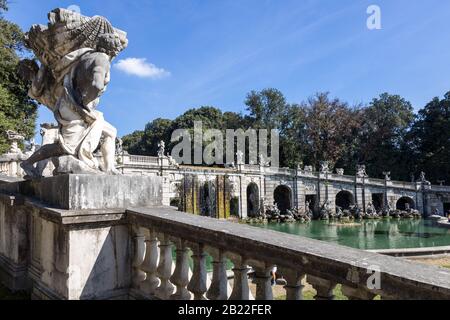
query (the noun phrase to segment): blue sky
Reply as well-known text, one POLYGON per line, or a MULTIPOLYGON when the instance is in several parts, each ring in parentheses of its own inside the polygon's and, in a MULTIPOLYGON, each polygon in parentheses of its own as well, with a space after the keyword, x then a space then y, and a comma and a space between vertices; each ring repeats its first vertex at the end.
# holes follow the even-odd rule
MULTIPOLYGON (((123 68, 113 67, 111 83, 101 102, 101 108, 109 122, 117 127, 120 136, 143 128, 147 122, 158 117, 174 118, 189 108, 205 105, 217 106, 225 111, 245 111, 243 102, 248 91, 272 87, 280 89, 290 102, 300 102, 316 92, 325 91, 350 103, 366 103, 383 92, 399 94, 411 101, 416 109, 424 106, 429 100, 450 90, 450 1, 436 0, 238 0, 110 0, 94 1, 12 0, 7 18, 17 23, 26 31, 34 23, 47 23, 47 12, 57 7, 79 6, 83 15, 102 15, 108 18, 114 26, 128 32, 129 46, 114 62, 123 68), (381 8, 382 30, 370 30, 366 27, 367 7, 375 3, 381 8)), ((54 117, 41 106, 39 122, 52 121, 54 117)))

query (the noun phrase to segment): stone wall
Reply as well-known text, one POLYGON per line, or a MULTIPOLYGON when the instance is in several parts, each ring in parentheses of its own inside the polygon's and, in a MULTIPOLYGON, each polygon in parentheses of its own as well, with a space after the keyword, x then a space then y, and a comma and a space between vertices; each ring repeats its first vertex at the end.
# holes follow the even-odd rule
POLYGON ((126 219, 125 208, 144 206, 161 206, 162 182, 160 177, 141 177, 131 183, 132 178, 121 176, 105 176, 72 175, 53 178, 44 178, 39 181, 2 184, 3 194, 0 190, 0 281, 13 290, 28 290, 34 299, 104 299, 127 298, 131 281, 131 256, 132 248, 129 224, 126 219), (51 197, 48 190, 54 191, 60 195, 51 197))

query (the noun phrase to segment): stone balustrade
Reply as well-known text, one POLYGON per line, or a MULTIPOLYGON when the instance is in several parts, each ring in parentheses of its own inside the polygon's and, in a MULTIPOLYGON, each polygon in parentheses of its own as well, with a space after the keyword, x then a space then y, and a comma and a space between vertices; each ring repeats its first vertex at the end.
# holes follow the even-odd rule
POLYGON ((138 298, 216 300, 246 300, 251 298, 250 283, 256 284, 256 300, 273 300, 270 271, 277 265, 277 273, 285 279, 286 300, 301 300, 306 282, 317 291, 315 299, 333 300, 335 287, 340 283, 344 295, 351 299, 372 299, 378 295, 383 299, 450 299, 450 271, 434 267, 418 264, 395 258, 315 240, 219 220, 191 215, 160 207, 127 210, 127 220, 133 228, 134 257, 133 262, 133 297, 138 298), (231 288, 227 275, 226 268, 228 260, 232 262, 234 275, 231 288), (208 281, 206 259, 207 254, 212 257, 212 278, 208 281), (368 287, 374 283, 375 288, 368 287))

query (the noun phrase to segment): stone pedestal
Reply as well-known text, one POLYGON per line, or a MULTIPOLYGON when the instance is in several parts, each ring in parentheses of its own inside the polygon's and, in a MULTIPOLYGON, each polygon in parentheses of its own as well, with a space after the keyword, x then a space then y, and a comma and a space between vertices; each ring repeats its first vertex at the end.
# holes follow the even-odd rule
POLYGON ((87 175, 62 175, 53 177, 49 177, 28 181, 23 181, 6 184, 0 184, 0 192, 4 191, 35 199, 55 208, 70 210, 105 209, 114 209, 132 207, 140 207, 162 205, 162 187, 161 179, 157 176, 87 175))
POLYGON ((131 282, 131 264, 132 240, 124 208, 162 206, 162 183, 160 177, 89 175, 65 175, 32 181, 25 181, 0 184, 0 226, 0 280, 13 290, 29 290, 33 299, 127 299, 131 282))

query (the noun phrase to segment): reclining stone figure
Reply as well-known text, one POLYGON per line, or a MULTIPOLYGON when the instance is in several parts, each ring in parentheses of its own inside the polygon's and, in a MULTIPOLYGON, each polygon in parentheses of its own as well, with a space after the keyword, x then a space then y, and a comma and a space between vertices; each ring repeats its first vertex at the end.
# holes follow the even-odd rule
POLYGON ((114 28, 105 18, 97 16, 89 18, 72 11, 63 9, 57 9, 49 13, 49 26, 34 25, 27 34, 26 45, 33 51, 40 62, 40 67, 34 61, 26 60, 21 63, 21 75, 33 83, 28 95, 52 111, 59 126, 59 137, 57 142, 43 146, 21 165, 29 179, 41 176, 33 164, 42 160, 55 158, 56 173, 97 173, 101 171, 112 174, 119 173, 115 168, 115 142, 117 133, 115 128, 104 120, 102 113, 96 110, 102 95, 105 91, 110 80, 110 63, 127 45, 126 33, 114 28), (101 165, 93 154, 100 147, 103 160, 101 165))

